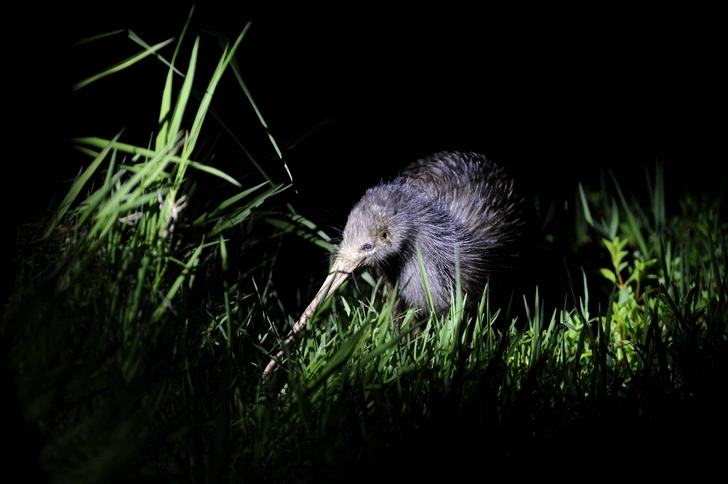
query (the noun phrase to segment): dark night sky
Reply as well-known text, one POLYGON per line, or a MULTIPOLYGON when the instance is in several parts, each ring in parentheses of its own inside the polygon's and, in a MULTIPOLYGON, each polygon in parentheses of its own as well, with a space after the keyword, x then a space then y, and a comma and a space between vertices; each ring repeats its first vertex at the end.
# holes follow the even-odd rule
MULTIPOLYGON (((644 187, 644 168, 661 159, 666 164, 669 195, 688 190, 717 190, 716 170, 724 170, 725 75, 720 68, 724 62, 716 16, 710 12, 564 11, 528 11, 431 12, 415 18, 383 11, 300 13, 256 8, 246 11, 245 6, 214 8, 208 3, 197 7, 193 29, 212 28, 235 38, 249 19, 254 22, 237 55, 245 79, 279 143, 286 145, 326 118, 331 121, 286 156, 298 193, 293 204, 315 220, 341 227, 349 208, 369 185, 392 176, 410 161, 438 150, 476 150, 511 168, 530 189, 550 195, 570 197, 576 180, 594 181, 599 168, 614 170, 622 183, 644 187)), ((48 63, 37 64, 45 87, 28 86, 38 109, 24 110, 25 121, 49 128, 45 137, 59 144, 71 136, 111 136, 126 126, 125 136, 144 143, 152 130, 165 70, 151 59, 137 70, 122 73, 70 96, 68 84, 135 51, 130 42, 120 38, 96 52, 68 49, 70 40, 116 28, 130 27, 151 44, 178 35, 189 10, 182 1, 166 14, 149 13, 149 9, 103 12, 59 10, 60 21, 35 40, 48 51, 48 63), (107 105, 98 102, 102 86, 115 92, 107 105), (111 45, 126 45, 130 48, 115 53, 111 45)), ((76 175, 79 159, 58 151, 50 141, 37 162, 21 164, 36 180, 40 195, 28 207, 28 219, 42 210, 61 179, 76 175)), ((231 76, 227 73, 214 104, 253 150, 268 150, 267 140, 231 76)), ((203 57, 216 61, 219 51, 211 37, 203 36, 203 57)), ((233 148, 217 152, 221 164, 243 155, 233 148)), ((278 162, 261 157, 270 171, 285 181, 278 162)), ((244 164, 231 169, 240 177, 250 170, 244 164)))

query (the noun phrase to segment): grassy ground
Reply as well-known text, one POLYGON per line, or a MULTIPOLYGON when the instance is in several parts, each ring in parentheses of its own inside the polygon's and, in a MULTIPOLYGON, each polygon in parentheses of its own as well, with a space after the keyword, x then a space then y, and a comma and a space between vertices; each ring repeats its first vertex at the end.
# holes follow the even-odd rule
POLYGON ((61 481, 96 482, 148 479, 185 482, 350 480, 427 477, 434 466, 446 466, 452 476, 467 475, 471 468, 502 467, 515 476, 558 463, 589 463, 605 470, 629 460, 648 466, 712 466, 725 450, 724 388, 728 359, 728 292, 726 276, 726 223, 720 212, 722 200, 685 196, 674 213, 667 211, 661 166, 646 176, 644 198, 631 197, 607 173, 601 188, 577 186, 570 212, 540 204, 544 257, 556 259, 545 280, 565 279, 563 289, 529 287, 523 300, 513 301, 520 318, 497 330, 492 321, 505 309, 492 305, 487 291, 473 312, 456 293, 449 316, 420 321, 411 310, 396 321, 371 274, 361 274, 358 290, 349 285, 319 308, 314 322, 267 381, 260 374, 298 314, 288 312, 278 294, 276 272, 283 239, 291 238, 332 250, 330 237, 279 199, 291 181, 271 178, 210 107, 223 72, 256 107, 234 61, 240 37, 221 43, 220 56, 209 78, 197 73, 199 40, 182 35, 178 41, 149 46, 130 32, 121 32, 141 53, 74 86, 80 91, 152 54, 168 71, 156 121, 158 128, 145 146, 126 144, 123 132, 111 139, 77 138, 72 142, 89 159, 51 218, 17 232, 15 289, 6 305, 2 323, 3 348, 22 433, 30 438, 16 450, 31 456, 38 473, 61 481), (214 146, 201 143, 201 131, 210 126, 238 144, 258 182, 243 183, 214 166, 214 146), (419 323, 422 335, 410 341, 407 334, 419 323), (166 45, 177 45, 171 58, 160 54, 166 45))

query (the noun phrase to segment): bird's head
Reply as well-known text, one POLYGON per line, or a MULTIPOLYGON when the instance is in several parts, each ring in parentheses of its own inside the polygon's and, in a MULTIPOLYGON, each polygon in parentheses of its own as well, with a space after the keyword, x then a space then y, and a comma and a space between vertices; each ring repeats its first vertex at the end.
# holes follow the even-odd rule
POLYGON ((408 188, 402 185, 380 185, 368 191, 350 212, 336 258, 340 269, 352 272, 363 266, 376 266, 399 254, 412 229, 416 214, 412 212, 412 199, 407 197, 408 188))
POLYGON ((337 254, 328 276, 299 321, 301 328, 311 316, 318 305, 334 293, 356 270, 366 266, 370 267, 388 263, 389 258, 400 255, 407 240, 414 229, 418 204, 415 196, 407 186, 400 184, 384 184, 368 190, 362 199, 354 206, 349 215, 337 254))

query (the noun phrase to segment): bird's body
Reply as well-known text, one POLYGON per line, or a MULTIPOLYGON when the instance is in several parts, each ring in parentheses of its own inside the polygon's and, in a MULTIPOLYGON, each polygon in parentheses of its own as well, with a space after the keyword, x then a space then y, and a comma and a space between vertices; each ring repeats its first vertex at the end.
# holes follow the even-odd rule
POLYGON ((371 188, 351 210, 337 256, 348 262, 350 272, 363 265, 378 268, 390 285, 398 282, 400 295, 406 306, 413 306, 427 312, 428 304, 417 253, 419 248, 435 310, 440 314, 448 309, 456 277, 456 267, 459 262, 462 290, 472 299, 479 299, 486 283, 493 274, 511 265, 523 226, 522 199, 515 191, 513 179, 506 175, 503 169, 479 154, 471 153, 444 152, 435 154, 411 164, 394 181, 371 188))
MULTIPOLYGON (((376 268, 390 286, 397 284, 404 306, 417 308, 427 314, 430 310, 421 267, 423 267, 435 312, 442 314, 448 310, 459 267, 461 287, 470 301, 479 300, 486 283, 496 274, 503 274, 514 262, 524 228, 523 199, 516 193, 514 180, 499 166, 477 153, 441 152, 412 163, 395 179, 369 189, 350 212, 334 263, 328 277, 283 344, 288 344, 305 325, 320 302, 328 297, 353 273, 363 267, 376 268)), ((263 374, 269 374, 275 364, 274 358, 263 374)), ((284 355, 282 349, 276 357, 284 355)))

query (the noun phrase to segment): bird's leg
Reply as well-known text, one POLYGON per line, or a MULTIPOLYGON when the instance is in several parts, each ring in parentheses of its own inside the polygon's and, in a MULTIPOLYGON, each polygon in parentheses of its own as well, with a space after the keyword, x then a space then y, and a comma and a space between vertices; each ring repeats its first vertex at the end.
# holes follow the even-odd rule
MULTIPOLYGON (((395 298, 391 311, 393 317, 394 323, 393 323, 395 335, 399 335, 401 328, 401 324, 408 307, 402 297, 395 294, 395 286, 380 267, 375 267, 375 274, 383 281, 382 292, 383 296, 389 301, 395 298)), ((413 329, 409 336, 410 341, 419 336, 422 332, 422 327, 418 326, 413 329)), ((419 320, 413 320, 412 324, 417 324, 419 320)))
POLYGON ((387 301, 391 301, 393 297, 396 298, 392 306, 391 312, 394 322, 394 331, 397 336, 399 334, 401 322, 401 316, 406 310, 406 308, 402 298, 395 295, 395 287, 386 274, 378 265, 375 269, 376 277, 382 280, 383 284, 381 290, 383 296, 387 301))
MULTIPOLYGON (((395 335, 398 335, 400 330, 401 324, 406 308, 404 308, 404 303, 401 297, 397 297, 392 306, 392 315, 395 317, 394 322, 394 327, 395 335)), ((393 297, 391 293, 391 289, 389 297, 393 297)))
MULTIPOLYGON (((414 341, 413 340, 421 335, 423 331, 423 329, 422 325, 417 325, 412 331, 409 336, 410 337, 410 341, 414 341)), ((417 320, 413 320, 413 322, 409 324, 416 324, 421 322, 417 320)))

